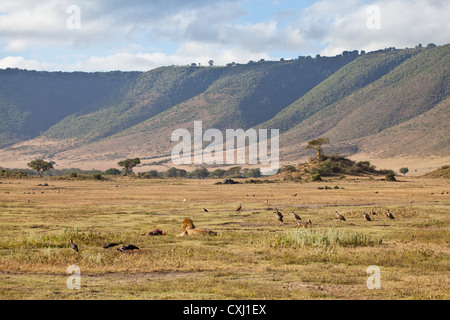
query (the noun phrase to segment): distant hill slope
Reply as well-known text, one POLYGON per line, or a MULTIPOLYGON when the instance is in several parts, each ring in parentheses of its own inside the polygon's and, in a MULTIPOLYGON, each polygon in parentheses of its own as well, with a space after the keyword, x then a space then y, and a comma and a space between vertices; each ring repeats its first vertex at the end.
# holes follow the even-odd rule
POLYGON ((195 120, 203 120, 204 127, 224 130, 228 128, 274 128, 282 131, 280 142, 282 161, 312 154, 303 148, 307 140, 326 135, 332 142, 326 146, 327 153, 337 152, 349 155, 362 153, 376 157, 417 156, 424 155, 449 156, 449 97, 450 45, 436 47, 409 49, 388 49, 362 54, 355 51, 332 57, 300 57, 294 60, 250 62, 246 64, 230 64, 225 67, 163 67, 146 72, 72 73, 27 71, 14 69, 0 70, 0 149, 0 161, 24 161, 37 157, 83 163, 103 161, 112 161, 130 156, 156 159, 171 153, 170 134, 177 128, 191 128, 195 120))
POLYGON ((98 104, 102 104, 104 99, 108 97, 113 97, 115 93, 135 80, 140 73, 136 72, 122 73, 124 72, 90 73, 76 72, 72 73, 52 72, 41 72, 12 69, 0 70, 0 147, 36 137, 58 123, 66 117, 83 110, 95 109, 98 104))
POLYGON ((449 117, 449 99, 450 85, 449 81, 450 71, 450 46, 447 46, 421 51, 405 61, 380 78, 349 95, 318 111, 285 133, 283 145, 288 149, 292 141, 298 142, 321 136, 326 136, 331 138, 333 142, 330 151, 343 152, 354 154, 361 150, 379 152, 383 152, 392 156, 398 155, 400 145, 407 142, 414 132, 416 147, 422 144, 420 148, 408 147, 403 146, 402 154, 418 155, 431 152, 435 154, 446 155, 450 153, 447 135, 442 133, 449 132, 449 122, 444 120, 449 117), (444 147, 430 150, 429 143, 419 141, 423 139, 432 140, 432 145, 444 147), (435 112, 426 113, 436 107, 435 112), (378 145, 374 146, 374 141, 378 141, 378 145))
POLYGON ((403 62, 419 52, 413 49, 405 50, 385 51, 374 53, 365 54, 342 68, 317 86, 301 98, 284 109, 272 119, 260 125, 260 127, 271 128, 277 128, 284 132, 296 126, 316 113, 337 102, 375 81, 389 72, 403 62))

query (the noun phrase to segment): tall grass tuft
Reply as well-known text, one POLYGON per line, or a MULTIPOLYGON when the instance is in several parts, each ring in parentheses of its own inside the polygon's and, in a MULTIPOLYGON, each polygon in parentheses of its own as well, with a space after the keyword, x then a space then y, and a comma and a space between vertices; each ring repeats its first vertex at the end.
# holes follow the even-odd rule
POLYGON ((382 238, 378 239, 362 233, 357 233, 336 229, 321 230, 307 229, 297 229, 297 230, 284 233, 276 236, 271 240, 271 244, 275 246, 296 247, 312 247, 329 248, 338 246, 345 247, 372 246, 382 244, 382 238))

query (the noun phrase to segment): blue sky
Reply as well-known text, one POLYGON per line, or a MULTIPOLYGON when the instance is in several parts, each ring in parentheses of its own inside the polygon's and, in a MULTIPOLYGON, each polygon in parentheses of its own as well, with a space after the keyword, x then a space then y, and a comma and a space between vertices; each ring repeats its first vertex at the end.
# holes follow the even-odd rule
POLYGON ((147 70, 166 65, 183 65, 195 62, 206 65, 211 58, 217 66, 232 62, 245 63, 251 60, 273 60, 294 58, 301 55, 336 55, 345 50, 363 50, 370 51, 388 47, 402 48, 431 43, 442 45, 450 42, 450 0, 345 0, 339 1, 325 0, 317 1, 271 0, 103 0, 1 0, 0 5, 0 68, 15 67, 24 69, 74 71, 147 70))

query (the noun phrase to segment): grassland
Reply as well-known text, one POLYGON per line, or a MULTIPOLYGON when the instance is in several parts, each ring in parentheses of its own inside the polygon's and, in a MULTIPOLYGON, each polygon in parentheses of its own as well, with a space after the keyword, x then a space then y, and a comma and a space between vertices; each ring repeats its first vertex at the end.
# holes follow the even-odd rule
POLYGON ((310 183, 289 183, 214 185, 215 180, 152 180, 74 181, 34 179, 2 180, 0 186, 0 299, 284 299, 450 299, 449 275, 450 211, 449 181, 445 179, 403 178, 398 182, 386 182, 371 178, 339 179, 310 183), (218 231, 218 236, 177 237, 184 218, 191 218, 197 227, 218 231), (67 267, 75 264, 81 268, 81 290, 67 289, 67 267), (381 290, 369 290, 366 285, 369 275, 365 272, 370 265, 379 266, 381 271, 381 290), (124 253, 103 247, 107 242, 131 243, 141 248, 137 251, 124 253), (312 229, 297 228, 291 210, 299 214, 303 221, 312 220, 312 229), (362 213, 373 209, 378 213, 371 222, 364 220, 362 213), (168 233, 163 236, 142 235, 157 228, 168 233), (284 223, 279 223, 273 213, 275 207, 284 214, 284 223), (78 254, 69 248, 70 238, 81 248, 78 254), (391 221, 383 214, 388 208, 397 219, 391 221), (338 221, 334 213, 337 209, 348 221, 338 221), (238 213, 234 210, 241 203, 244 209, 238 213), (46 182, 49 186, 37 186, 46 182), (332 189, 317 189, 326 186, 332 189))

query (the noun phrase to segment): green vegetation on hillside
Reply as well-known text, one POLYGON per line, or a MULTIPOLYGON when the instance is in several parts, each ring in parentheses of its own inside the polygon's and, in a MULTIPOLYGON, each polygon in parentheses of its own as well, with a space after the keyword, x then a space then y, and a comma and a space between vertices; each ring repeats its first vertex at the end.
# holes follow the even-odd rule
POLYGON ((8 145, 18 141, 29 139, 38 136, 52 126, 57 124, 65 118, 80 111, 93 109, 106 98, 136 79, 140 72, 123 72, 93 73, 75 72, 71 73, 55 72, 42 72, 13 69, 0 70, 0 147, 8 145))
POLYGON ((430 178, 437 179, 435 178, 442 179, 450 179, 450 165, 445 165, 433 171, 425 174, 425 175, 422 176, 425 178, 430 178))
POLYGON ((38 137, 50 144, 40 143, 39 149, 32 145, 22 147, 24 154, 50 158, 63 151, 79 147, 82 154, 93 142, 97 151, 103 142, 122 158, 126 158, 132 147, 144 147, 143 156, 149 153, 156 157, 170 154, 170 132, 175 128, 191 129, 194 121, 203 120, 204 128, 231 129, 280 129, 283 155, 305 156, 304 142, 324 136, 332 138, 334 142, 331 152, 353 154, 363 149, 368 153, 388 152, 392 156, 401 148, 402 152, 450 154, 447 135, 449 96, 450 45, 399 49, 392 48, 361 54, 357 51, 345 52, 334 57, 301 57, 291 60, 250 62, 246 64, 231 63, 224 67, 208 66, 163 67, 146 72, 71 73, 30 71, 14 69, 0 70, 0 148, 38 137), (404 146, 400 146, 401 141, 410 141, 404 146))

